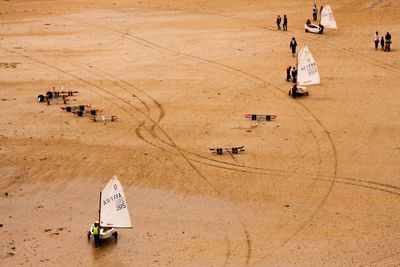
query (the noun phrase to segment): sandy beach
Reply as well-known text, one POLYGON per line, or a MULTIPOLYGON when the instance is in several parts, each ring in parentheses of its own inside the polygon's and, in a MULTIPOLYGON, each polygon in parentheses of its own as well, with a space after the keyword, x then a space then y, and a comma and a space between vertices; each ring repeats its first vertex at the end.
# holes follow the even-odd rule
POLYGON ((393 0, 333 0, 329 2, 315 2, 318 6, 330 3, 339 29, 326 29, 323 35, 304 32, 304 22, 312 16, 313 1, 215 1, 207 0, 93 1, 7 0, 0 3, 0 235, 0 266, 351 266, 400 266, 400 92, 397 79, 400 72, 399 38, 400 34, 400 2, 393 0), (114 174, 118 176, 124 188, 134 228, 120 230, 117 242, 110 238, 98 249, 87 237, 88 228, 98 217, 99 192, 114 174), (297 64, 288 45, 292 37, 296 38, 299 48, 309 46, 318 65, 322 83, 309 86, 309 96, 294 99, 287 94, 292 83, 285 81, 287 67, 297 64), (63 102, 39 103, 36 97, 52 88, 79 91, 70 98, 69 105, 89 105, 102 110, 102 114, 119 116, 116 122, 92 122, 61 110, 63 102), (391 53, 375 50, 373 40, 375 30, 381 35, 391 32, 393 41, 391 53), (233 157, 226 153, 218 155, 210 153, 209 148, 241 146, 246 150, 233 157), (277 114, 276 120, 255 122, 245 118, 244 114, 277 114), (288 16, 288 31, 277 30, 275 22, 277 14, 288 16))

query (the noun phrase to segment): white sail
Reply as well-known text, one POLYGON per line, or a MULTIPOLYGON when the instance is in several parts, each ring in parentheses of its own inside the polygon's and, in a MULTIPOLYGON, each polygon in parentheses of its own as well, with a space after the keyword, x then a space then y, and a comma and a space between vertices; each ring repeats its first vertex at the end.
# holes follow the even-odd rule
POLYGON ((100 227, 126 228, 131 228, 132 225, 128 209, 124 192, 122 186, 117 177, 118 176, 113 176, 109 182, 104 188, 101 193, 100 204, 100 227))
POLYGON ((321 15, 321 21, 320 23, 326 28, 337 29, 337 25, 331 8, 330 5, 327 5, 323 7, 321 15))
POLYGON ((304 46, 301 50, 298 55, 298 72, 297 81, 298 85, 304 85, 319 84, 320 82, 320 78, 317 65, 310 51, 307 46, 304 46))

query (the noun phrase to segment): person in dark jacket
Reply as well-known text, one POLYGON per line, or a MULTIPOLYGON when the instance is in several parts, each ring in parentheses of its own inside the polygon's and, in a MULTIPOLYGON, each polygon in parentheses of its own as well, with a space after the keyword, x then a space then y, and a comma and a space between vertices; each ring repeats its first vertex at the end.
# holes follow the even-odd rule
POLYGON ((281 25, 281 18, 279 14, 277 17, 276 24, 277 22, 277 30, 280 30, 281 28, 280 23, 281 25))
POLYGON ((293 83, 297 83, 297 69, 294 67, 293 66, 292 73, 292 79, 293 83))
POLYGON ((293 98, 296 98, 297 94, 297 86, 298 85, 294 84, 291 89, 291 94, 293 98))
POLYGON ((384 50, 384 46, 385 42, 384 38, 382 35, 380 42, 381 46, 381 47, 382 52, 384 50))
POLYGON ((286 73, 287 75, 286 80, 287 82, 291 81, 291 77, 292 67, 290 66, 286 69, 286 73))
POLYGON ((294 37, 292 37, 292 39, 290 43, 290 47, 292 51, 292 55, 295 56, 296 52, 297 43, 294 37))
POLYGON ((284 15, 283 22, 283 30, 286 31, 287 31, 287 26, 288 22, 287 17, 288 16, 284 15))
POLYGON ((312 11, 313 15, 313 20, 316 21, 317 21, 318 9, 316 5, 314 3, 313 9, 313 13, 312 11))
POLYGON ((385 46, 384 51, 386 51, 390 52, 391 38, 391 36, 389 32, 387 32, 387 34, 385 36, 385 46))

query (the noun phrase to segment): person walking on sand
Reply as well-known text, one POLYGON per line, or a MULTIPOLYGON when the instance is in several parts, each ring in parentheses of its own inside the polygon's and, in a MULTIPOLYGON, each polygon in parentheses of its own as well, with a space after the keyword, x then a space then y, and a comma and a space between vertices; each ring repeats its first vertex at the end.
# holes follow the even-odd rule
POLYGON ((382 35, 380 42, 381 46, 381 47, 382 52, 384 50, 384 46, 385 42, 384 38, 382 35))
POLYGON ((276 24, 277 22, 277 30, 280 30, 281 28, 280 23, 281 25, 281 18, 279 14, 277 17, 276 24))
POLYGON ((286 76, 286 81, 289 82, 290 82, 291 78, 292 67, 290 65, 286 70, 287 78, 286 76))
POLYGON ((290 43, 290 47, 292 51, 292 55, 295 56, 296 52, 297 43, 294 37, 292 37, 292 39, 290 43))
POLYGON ((378 32, 377 30, 376 33, 374 35, 373 40, 374 38, 375 48, 377 51, 378 47, 380 39, 378 32))
POLYGON ((286 31, 287 31, 287 26, 288 22, 287 17, 288 16, 284 15, 283 22, 283 30, 286 31))
POLYGON ((386 51, 390 52, 391 39, 391 35, 388 31, 387 34, 385 36, 385 46, 384 51, 386 51))

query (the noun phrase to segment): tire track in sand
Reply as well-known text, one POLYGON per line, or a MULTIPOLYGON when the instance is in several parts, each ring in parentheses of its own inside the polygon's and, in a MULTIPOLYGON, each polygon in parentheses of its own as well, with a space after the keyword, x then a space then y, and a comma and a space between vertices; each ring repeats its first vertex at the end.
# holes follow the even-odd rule
MULTIPOLYGON (((168 144, 176 151, 195 172, 216 194, 222 198, 223 195, 217 189, 194 165, 186 156, 181 148, 176 145, 176 144, 168 134, 152 118, 148 118, 150 122, 154 124, 168 140, 168 144)), ((141 45, 151 49, 155 49, 161 51, 166 52, 172 55, 179 56, 183 54, 175 51, 171 49, 165 48, 156 44, 141 38, 135 36, 133 39, 137 42, 139 41, 141 45)), ((78 20, 74 19, 68 19, 72 21, 76 21, 80 23, 105 30, 121 34, 122 33, 108 28, 78 20)), ((215 62, 210 60, 204 59, 187 54, 184 55, 196 61, 200 61, 219 66, 223 64, 215 64, 215 62)), ((244 229, 245 233, 247 245, 251 244, 251 241, 247 239, 250 235, 246 234, 247 231, 243 222, 238 215, 240 223, 244 229)), ((248 265, 250 258, 251 248, 247 249, 246 265, 248 265)), ((130 34, 126 33, 124 38, 131 39, 133 38, 130 34)), ((226 70, 233 67, 227 66, 224 66, 226 70)), ((244 79, 249 79, 245 76, 243 76, 244 79)), ((160 139, 164 142, 164 140, 160 139)), ((124 101, 123 99, 120 100, 124 101)))
MULTIPOLYGON (((28 59, 35 62, 56 70, 73 78, 80 81, 85 84, 103 91, 111 95, 116 98, 120 101, 123 102, 129 106, 133 107, 136 111, 140 113, 153 123, 168 139, 176 150, 182 155, 186 162, 188 162, 192 170, 196 172, 208 186, 212 188, 215 193, 222 199, 222 195, 210 182, 182 153, 177 146, 165 131, 158 124, 155 120, 136 107, 132 105, 124 99, 107 90, 102 87, 97 85, 74 74, 64 70, 56 66, 35 58, 7 49, 3 47, 0 47, 3 50, 9 53, 17 55, 28 59)), ((91 90, 92 92, 109 101, 115 105, 127 114, 137 120, 133 115, 122 106, 114 101, 111 101, 95 91, 91 90)), ((232 254, 231 249, 230 242, 229 240, 227 248, 225 263, 229 263, 229 258, 232 254)), ((197 186, 197 193, 201 193, 201 189, 197 186)), ((241 225, 244 229, 245 232, 247 232, 243 224, 240 220, 241 225)), ((192 183, 190 179, 185 176, 187 180, 192 183)), ((145 123, 139 121, 140 125, 145 123)), ((226 234, 225 238, 230 240, 226 234)))
MULTIPOLYGON (((337 176, 337 162, 336 149, 333 142, 332 138, 327 130, 321 122, 308 108, 301 104, 314 118, 318 124, 322 127, 331 144, 333 150, 334 158, 334 173, 333 178, 330 182, 331 184, 328 191, 326 195, 322 200, 320 204, 317 208, 315 212, 314 212, 306 223, 312 220, 316 214, 321 208, 325 203, 327 198, 332 190, 335 180, 337 176)), ((168 52, 177 52, 170 49, 166 49, 142 38, 136 38, 134 39, 142 41, 146 43, 145 47, 149 47, 149 45, 155 45, 159 49, 164 50, 168 52)), ((212 64, 215 64, 216 62, 205 59, 190 55, 181 53, 176 53, 180 56, 188 56, 188 57, 212 64)), ((228 66, 224 64, 216 64, 222 67, 227 68, 232 70, 232 67, 228 66)), ((304 223, 303 226, 298 229, 293 236, 297 234, 305 225, 304 223)), ((233 71, 238 71, 243 73, 242 71, 235 68, 233 68, 233 71)), ((282 245, 287 244, 288 240, 282 244, 282 245)), ((249 74, 253 78, 259 78, 249 74)), ((382 67, 376 63, 375 65, 382 67)), ((382 66, 385 67, 387 66, 382 66)))
MULTIPOLYGON (((307 108, 302 104, 301 104, 312 116, 315 120, 318 123, 325 133, 329 140, 333 151, 334 163, 334 174, 329 187, 328 191, 325 196, 320 203, 320 204, 315 211, 303 225, 286 241, 281 245, 284 245, 293 237, 300 231, 304 228, 306 224, 314 218, 317 213, 325 203, 329 195, 333 188, 337 174, 337 156, 336 149, 330 134, 325 127, 317 117, 307 108)), ((260 80, 259 78, 253 75, 249 74, 237 69, 224 64, 217 63, 217 62, 186 54, 177 52, 171 49, 167 49, 147 40, 135 36, 134 40, 138 41, 145 42, 145 46, 150 48, 149 46, 151 45, 158 49, 160 49, 168 52, 177 54, 179 56, 185 56, 190 58, 199 60, 206 63, 215 64, 220 67, 230 69, 228 70, 238 71, 249 76, 258 80, 260 80)), ((269 83, 270 86, 274 87, 273 85, 269 83)), ((105 29, 103 28, 109 29, 105 27, 99 27, 105 29)), ((282 91, 279 87, 278 90, 282 91)), ((131 36, 128 33, 127 36, 131 36)))
MULTIPOLYGON (((186 152, 188 152, 187 150, 186 152)), ((242 167, 242 166, 241 165, 241 167, 242 167)))
MULTIPOLYGON (((189 59, 219 68, 225 71, 227 71, 235 75, 254 83, 259 84, 260 82, 266 84, 271 84, 263 80, 256 76, 231 66, 211 60, 188 54, 178 52, 168 48, 163 47, 154 43, 139 37, 130 35, 129 33, 126 33, 126 38, 131 39, 132 37, 134 41, 148 48, 153 49, 176 56, 189 58, 189 59)), ((80 23, 112 32, 120 34, 121 32, 102 26, 96 25, 92 23, 88 23, 80 20, 78 20, 80 23)), ((187 162, 194 167, 188 158, 184 155, 184 151, 179 148, 178 151, 180 155, 184 157, 187 162)), ((246 259, 246 265, 248 265, 250 261, 251 255, 251 247, 249 247, 246 259)), ((246 236, 248 246, 251 246, 251 241, 247 239, 249 236, 247 233, 246 236)), ((169 144, 175 149, 177 149, 176 144, 169 144)), ((277 87, 278 88, 286 97, 286 92, 277 87)), ((208 184, 215 190, 217 189, 214 187, 207 181, 208 184)), ((330 193, 333 183, 330 187, 329 192, 330 193)), ((323 204, 326 203, 324 199, 323 204)), ((327 197, 325 195, 325 200, 327 197)), ((322 205, 320 205, 319 210, 322 205)), ((315 216, 313 214, 312 218, 315 216)))

